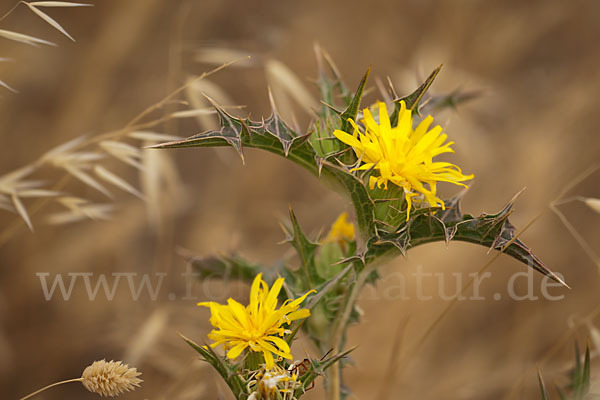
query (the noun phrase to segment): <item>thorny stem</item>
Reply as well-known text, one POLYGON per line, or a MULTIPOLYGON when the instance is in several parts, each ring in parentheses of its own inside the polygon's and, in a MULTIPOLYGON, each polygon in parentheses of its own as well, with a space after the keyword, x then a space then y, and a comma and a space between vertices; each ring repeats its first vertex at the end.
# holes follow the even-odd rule
MULTIPOLYGON (((339 352, 343 336, 347 328, 348 322, 352 311, 358 298, 358 296, 364 284, 371 271, 370 268, 365 267, 358 275, 352 288, 347 297, 344 308, 335 323, 331 341, 331 346, 335 352, 339 352)), ((340 400, 341 373, 340 362, 335 362, 329 369, 327 391, 329 400, 340 400)))
POLYGON ((46 390, 56 386, 68 383, 75 382, 82 382, 84 378, 73 378, 75 379, 71 379, 58 382, 51 384, 36 391, 30 394, 19 399, 20 400, 25 400, 30 398, 46 390))

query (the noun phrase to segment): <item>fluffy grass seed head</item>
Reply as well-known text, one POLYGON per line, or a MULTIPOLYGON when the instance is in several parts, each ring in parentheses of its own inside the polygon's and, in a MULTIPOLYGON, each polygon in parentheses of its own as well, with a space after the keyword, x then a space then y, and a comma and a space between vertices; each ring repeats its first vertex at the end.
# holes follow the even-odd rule
POLYGON ((332 225, 330 231, 322 243, 338 243, 342 247, 344 247, 346 241, 355 241, 355 232, 354 223, 348 222, 347 218, 348 216, 346 212, 342 212, 338 217, 332 225))
POLYGON ((453 153, 452 142, 446 142, 447 136, 439 125, 429 128, 433 121, 432 116, 426 116, 414 130, 412 111, 406 108, 405 102, 401 100, 397 126, 392 127, 385 102, 378 102, 379 116, 378 124, 368 108, 364 109, 362 122, 364 126, 364 131, 360 130, 353 120, 348 120, 354 127, 353 135, 337 129, 332 134, 341 141, 351 146, 362 164, 352 170, 375 170, 379 172, 379 176, 370 176, 369 185, 372 190, 376 186, 387 190, 389 182, 402 188, 407 202, 407 220, 410 212, 413 197, 422 195, 427 203, 432 207, 440 206, 444 209, 444 202, 437 196, 436 186, 437 182, 447 182, 466 187, 462 182, 472 179, 474 175, 464 175, 458 166, 447 162, 433 162, 433 158, 444 153, 453 153))
POLYGON ((131 368, 120 361, 112 361, 108 362, 104 360, 100 360, 94 362, 84 370, 81 378, 83 386, 89 391, 107 397, 113 397, 140 386, 142 380, 137 377, 142 374, 135 368, 131 368))
POLYGON ((213 340, 211 347, 222 345, 227 352, 227 358, 236 359, 245 349, 263 354, 267 370, 274 369, 274 355, 292 360, 289 344, 282 338, 289 330, 283 327, 290 322, 310 316, 310 311, 306 309, 299 309, 300 305, 313 290, 294 300, 287 300, 277 309, 277 302, 284 280, 280 278, 276 280, 270 289, 260 273, 256 276, 251 287, 249 306, 245 307, 238 302, 230 298, 225 305, 214 302, 202 302, 197 305, 209 307, 211 314, 210 322, 214 328, 208 335, 209 339, 213 340))

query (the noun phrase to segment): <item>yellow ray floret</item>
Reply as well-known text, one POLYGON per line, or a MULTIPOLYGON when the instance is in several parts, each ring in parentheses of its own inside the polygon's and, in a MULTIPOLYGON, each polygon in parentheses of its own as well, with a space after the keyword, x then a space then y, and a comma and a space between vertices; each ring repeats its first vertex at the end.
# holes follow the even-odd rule
POLYGON ((433 158, 444 153, 453 153, 451 146, 453 142, 446 142, 447 136, 439 125, 429 128, 433 121, 431 115, 424 118, 414 130, 411 110, 406 108, 405 102, 401 100, 397 126, 392 128, 385 103, 378 101, 379 117, 378 124, 367 107, 363 112, 364 133, 359 129, 353 121, 349 120, 354 128, 353 135, 337 129, 333 133, 339 140, 351 146, 362 164, 353 170, 377 170, 378 175, 370 175, 369 188, 382 187, 387 190, 389 182, 403 188, 407 204, 407 220, 410 212, 413 197, 422 195, 427 203, 432 207, 440 206, 444 209, 444 203, 436 194, 436 182, 447 182, 466 187, 461 181, 472 179, 474 175, 464 175, 458 166, 447 162, 433 162, 433 158))
POLYGON ((327 236, 323 241, 323 243, 331 243, 335 242, 342 246, 345 244, 345 241, 355 241, 355 231, 354 224, 346 220, 348 216, 346 212, 342 212, 338 217, 332 225, 330 230, 327 236))
POLYGON ((294 300, 287 300, 277 309, 277 299, 285 279, 281 278, 276 280, 270 290, 267 284, 262 278, 262 274, 258 274, 254 280, 251 289, 249 306, 245 307, 238 302, 230 298, 225 305, 214 302, 206 302, 198 303, 199 306, 209 307, 211 312, 210 322, 214 328, 207 337, 215 342, 210 347, 222 345, 227 352, 227 358, 236 359, 246 348, 253 352, 263 352, 267 370, 274 368, 274 359, 273 354, 291 360, 292 358, 289 345, 282 337, 289 331, 282 326, 290 323, 290 322, 310 316, 310 311, 306 309, 299 309, 300 305, 313 290, 294 300))

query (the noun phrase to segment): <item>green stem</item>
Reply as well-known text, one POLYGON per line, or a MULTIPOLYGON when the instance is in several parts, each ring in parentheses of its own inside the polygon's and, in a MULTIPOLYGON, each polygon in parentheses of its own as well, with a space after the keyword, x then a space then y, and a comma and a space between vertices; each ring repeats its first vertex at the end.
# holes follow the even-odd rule
MULTIPOLYGON (((335 353, 341 351, 341 343, 348 324, 351 313, 358 298, 358 296, 371 270, 370 268, 365 267, 358 275, 352 288, 347 297, 344 308, 336 321, 331 341, 331 345, 335 353)), ((340 360, 331 366, 328 371, 328 384, 327 391, 329 400, 340 400, 341 373, 340 360)))

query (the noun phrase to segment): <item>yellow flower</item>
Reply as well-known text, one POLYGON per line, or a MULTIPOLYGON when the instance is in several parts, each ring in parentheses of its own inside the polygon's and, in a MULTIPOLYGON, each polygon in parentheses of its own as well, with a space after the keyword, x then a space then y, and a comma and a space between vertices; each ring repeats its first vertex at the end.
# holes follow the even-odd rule
POLYGON ((389 182, 403 188, 407 204, 407 220, 408 220, 413 197, 422 195, 432 208, 440 205, 444 209, 444 203, 436 194, 436 182, 447 182, 466 187, 461 181, 472 179, 474 175, 463 175, 459 167, 447 162, 432 162, 434 157, 444 153, 453 153, 451 146, 453 142, 444 143, 447 138, 438 124, 429 130, 433 117, 427 116, 414 130, 411 110, 406 108, 405 102, 401 100, 397 126, 392 128, 385 103, 378 102, 379 114, 379 125, 375 120, 368 108, 364 109, 362 121, 365 127, 362 133, 353 121, 349 119, 354 128, 353 136, 341 130, 336 130, 332 133, 341 141, 353 147, 356 154, 363 164, 352 170, 377 170, 380 176, 370 176, 369 186, 372 190, 376 186, 387 190, 389 182))
POLYGON ((355 232, 354 225, 350 222, 347 221, 347 212, 341 213, 333 224, 327 236, 323 241, 323 243, 330 243, 337 242, 341 247, 345 247, 345 241, 355 241, 355 232))
POLYGON ((277 298, 284 282, 284 278, 277 279, 270 290, 266 282, 262 280, 262 274, 258 274, 251 285, 250 304, 246 307, 230 298, 225 305, 214 302, 206 302, 198 303, 199 306, 209 307, 211 312, 210 321, 214 328, 207 337, 215 342, 210 347, 222 345, 227 352, 227 357, 234 360, 247 348, 253 352, 262 352, 268 370, 272 369, 274 365, 273 354, 292 360, 289 344, 280 337, 289 332, 283 325, 310 316, 310 310, 297 308, 313 290, 308 292, 296 300, 287 300, 277 309, 277 298))

